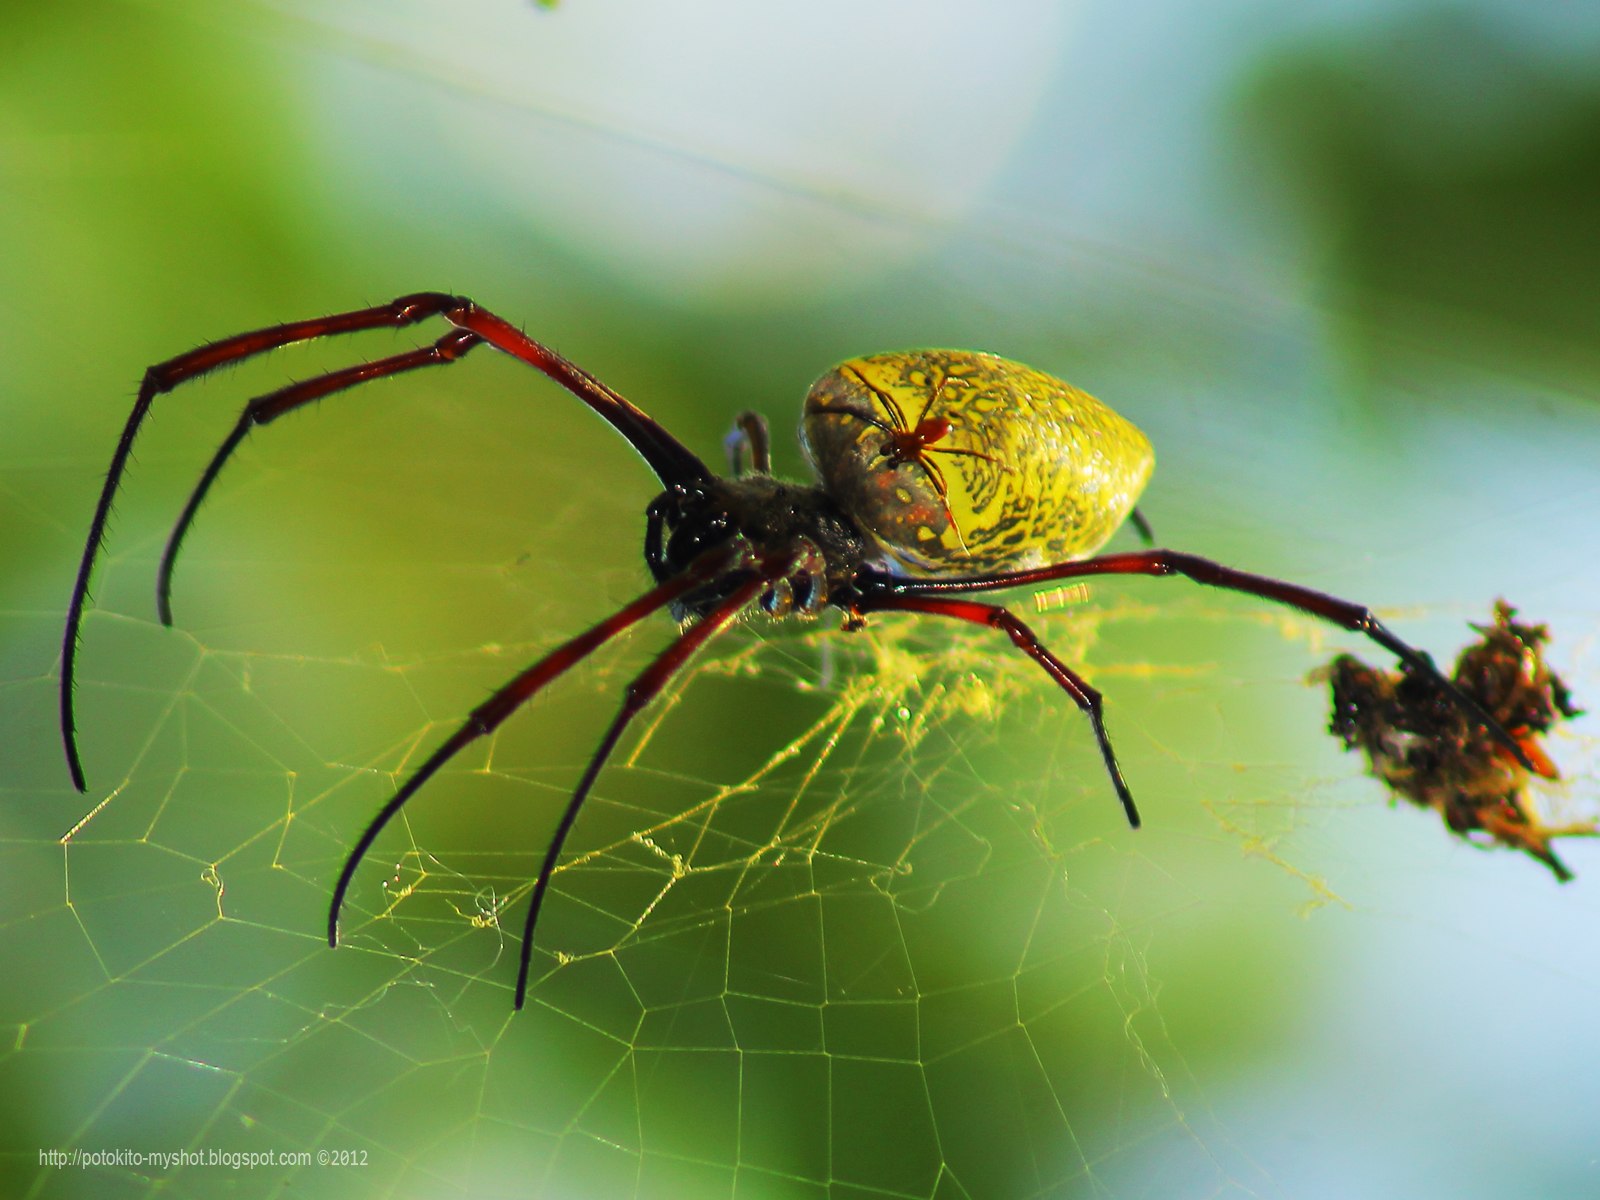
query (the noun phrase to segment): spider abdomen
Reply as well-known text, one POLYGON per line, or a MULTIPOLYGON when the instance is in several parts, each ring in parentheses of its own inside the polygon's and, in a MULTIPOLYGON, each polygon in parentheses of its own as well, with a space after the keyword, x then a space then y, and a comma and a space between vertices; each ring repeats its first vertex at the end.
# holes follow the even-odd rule
POLYGON ((1086 556, 1104 544, 1129 515, 1154 466, 1153 450, 1142 432, 1097 399, 1052 376, 991 354, 952 350, 920 350, 867 356, 843 363, 816 381, 806 399, 801 439, 826 491, 897 564, 913 575, 943 575, 1016 570, 1086 556))

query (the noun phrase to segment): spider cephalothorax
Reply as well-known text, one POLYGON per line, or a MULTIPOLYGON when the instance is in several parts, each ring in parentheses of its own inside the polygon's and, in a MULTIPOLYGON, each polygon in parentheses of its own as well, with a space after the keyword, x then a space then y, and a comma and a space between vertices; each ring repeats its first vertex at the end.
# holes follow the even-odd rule
POLYGON ((593 376, 465 297, 429 292, 404 296, 388 304, 255 330, 203 346, 148 369, 107 471, 74 585, 64 633, 60 699, 62 733, 73 784, 85 791, 74 721, 73 688, 79 629, 111 506, 138 432, 155 397, 195 377, 290 343, 442 317, 452 328, 430 344, 292 384, 248 403, 205 469, 171 534, 158 573, 158 611, 171 624, 170 585, 177 554, 204 497, 249 430, 320 399, 372 380, 455 361, 485 342, 535 368, 571 392, 619 431, 650 467, 665 488, 647 508, 645 558, 655 583, 647 592, 527 667, 476 708, 379 810, 349 852, 332 892, 326 934, 335 945, 344 898, 366 853, 411 796, 468 744, 491 733, 527 700, 583 658, 651 614, 667 609, 683 623, 677 636, 632 683, 562 812, 534 883, 525 921, 514 1003, 520 1009, 526 997, 535 924, 564 843, 593 784, 628 724, 700 647, 751 609, 779 616, 837 608, 851 630, 877 611, 924 613, 995 628, 1042 668, 1088 717, 1105 767, 1131 826, 1140 819, 1105 730, 1100 694, 1048 650, 1026 624, 1004 608, 962 595, 1094 575, 1173 575, 1280 603, 1365 635, 1435 683, 1461 711, 1531 770, 1524 751, 1481 705, 1439 674, 1429 658, 1395 637, 1362 605, 1180 552, 1158 549, 1091 557, 1126 520, 1144 527, 1134 506, 1154 464, 1150 446, 1141 431, 1099 401, 1052 376, 992 355, 952 350, 921 350, 853 359, 819 378, 806 400, 803 439, 820 481, 808 486, 772 479, 765 422, 741 413, 730 446, 735 474, 720 478, 661 425, 593 376))
MULTIPOLYGON (((762 472, 667 488, 647 509, 645 559, 657 581, 662 583, 685 570, 709 548, 734 539, 793 559, 793 568, 759 595, 757 605, 772 616, 817 612, 829 604, 848 604, 856 574, 876 554, 869 540, 821 487, 781 481, 762 472)), ((737 573, 710 582, 674 604, 673 612, 680 620, 707 614, 738 585, 737 573)))

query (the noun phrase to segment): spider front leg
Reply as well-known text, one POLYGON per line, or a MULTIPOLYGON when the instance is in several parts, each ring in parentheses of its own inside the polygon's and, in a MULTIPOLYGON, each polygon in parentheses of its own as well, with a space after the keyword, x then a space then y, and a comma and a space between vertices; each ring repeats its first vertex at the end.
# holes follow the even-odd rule
POLYGON ((1136 829, 1142 824, 1135 803, 1118 764, 1103 718, 1103 704, 1101 694, 1051 653, 1024 622, 1004 607, 967 600, 915 595, 878 595, 865 598, 855 607, 858 613, 877 611, 907 611, 947 617, 1003 630, 1015 645, 1037 663, 1073 700, 1089 719, 1107 770, 1130 826, 1136 829))
POLYGON ((104 542, 109 515, 138 434, 155 398, 190 380, 296 342, 380 328, 401 328, 438 315, 456 327, 429 346, 319 376, 259 398, 248 406, 213 457, 180 516, 163 555, 158 586, 158 607, 164 622, 170 623, 170 584, 176 556, 202 502, 220 472, 249 429, 319 399, 369 381, 426 366, 454 361, 482 341, 538 370, 574 394, 618 430, 668 487, 708 481, 712 476, 705 464, 655 421, 596 378, 465 297, 434 291, 404 295, 388 304, 263 328, 208 344, 148 368, 115 450, 95 509, 73 587, 63 634, 59 705, 63 744, 73 785, 84 792, 86 783, 78 748, 73 694, 78 641, 95 564, 104 542))
POLYGON ((220 472, 251 430, 303 406, 359 384, 428 366, 452 364, 483 341, 477 334, 456 328, 430 345, 371 362, 331 372, 253 399, 246 405, 234 427, 216 451, 186 503, 166 543, 158 571, 157 592, 158 615, 163 625, 172 625, 171 590, 176 559, 199 510, 220 472))
POLYGON ((210 343, 146 369, 134 404, 117 443, 98 498, 71 595, 63 639, 59 708, 64 747, 73 784, 81 792, 87 789, 76 740, 73 688, 78 637, 95 563, 102 546, 112 506, 138 434, 155 398, 214 370, 296 342, 385 327, 398 328, 414 324, 448 309, 458 298, 441 293, 415 293, 380 306, 268 327, 210 343))

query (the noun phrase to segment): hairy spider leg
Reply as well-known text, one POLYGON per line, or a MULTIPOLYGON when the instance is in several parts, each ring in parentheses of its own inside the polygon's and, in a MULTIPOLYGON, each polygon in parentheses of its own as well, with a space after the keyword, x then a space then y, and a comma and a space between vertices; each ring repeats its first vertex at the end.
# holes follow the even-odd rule
MULTIPOLYGON (((977 453, 951 450, 919 444, 916 454, 909 459, 896 457, 895 463, 909 462, 921 469, 931 483, 949 524, 964 552, 970 553, 961 530, 949 505, 947 481, 938 466, 927 456, 929 452, 960 453, 977 453)), ((809 411, 852 417, 884 432, 894 439, 898 457, 898 439, 912 435, 905 429, 902 416, 891 398, 880 392, 857 372, 852 372, 862 383, 881 397, 889 411, 894 414, 897 424, 893 426, 870 414, 850 407, 825 405, 813 405, 809 411)))
POLYGON ((665 487, 710 482, 714 477, 707 465, 660 424, 613 389, 502 318, 463 297, 456 297, 457 305, 440 314, 458 328, 472 331, 497 349, 537 369, 579 397, 618 430, 648 464, 665 487))
MULTIPOLYGON (((951 377, 946 373, 931 391, 918 414, 915 425, 911 428, 921 429, 927 421, 929 412, 942 396, 944 391, 951 377)), ((946 419, 943 423, 948 433, 949 423, 946 419)), ((861 374, 857 371, 858 379, 861 374)))
POLYGON ((892 394, 872 383, 858 370, 851 368, 851 374, 878 398, 890 416, 891 424, 887 424, 865 413, 847 407, 817 406, 811 410, 853 416, 891 435, 897 444, 909 438, 916 438, 916 454, 912 459, 927 472, 941 498, 947 494, 944 478, 924 455, 934 453, 980 458, 1007 471, 1013 470, 1011 466, 1000 462, 996 457, 985 452, 964 448, 933 445, 947 435, 953 427, 946 418, 935 418, 936 430, 929 432, 925 431, 929 421, 928 413, 941 396, 949 381, 948 375, 933 389, 918 415, 915 426, 909 425, 892 394))
MULTIPOLYGON (((437 291, 405 295, 382 305, 262 328, 209 343, 148 368, 113 454, 96 507, 73 588, 63 638, 59 707, 63 744, 73 785, 80 791, 87 790, 76 735, 73 689, 79 635, 95 563, 102 547, 111 510, 138 433, 156 397, 220 367, 236 363, 293 343, 380 328, 403 328, 437 315, 542 372, 585 402, 624 436, 666 486, 707 481, 713 476, 705 464, 659 424, 600 381, 467 298, 437 291)), ((326 376, 298 385, 320 396, 407 368, 398 366, 369 376, 359 368, 330 374, 341 381, 317 392, 326 376)), ((213 461, 217 471, 233 448, 226 442, 213 461)), ((292 408, 293 387, 274 394, 281 404, 288 392, 292 408)), ((244 435, 236 428, 229 440, 235 445, 244 435)), ((417 366, 437 361, 425 353, 417 366)), ((201 492, 210 484, 203 478, 201 492)))
MULTIPOLYGON (((888 423, 870 413, 846 406, 815 405, 809 411, 853 417, 889 435, 898 462, 913 462, 927 474, 941 500, 947 495, 946 481, 935 465, 924 456, 929 452, 963 453, 986 458, 990 457, 976 452, 933 447, 931 443, 949 432, 950 424, 947 420, 933 437, 920 437, 927 411, 942 392, 945 382, 941 381, 921 410, 915 430, 910 426, 893 395, 869 381, 861 371, 852 367, 849 371, 861 385, 873 393, 889 415, 888 423), (916 439, 916 453, 908 458, 901 455, 900 444, 907 439, 916 439)), ((954 519, 945 503, 946 513, 954 527, 954 519)))
POLYGON ((1276 602, 1354 632, 1361 633, 1434 682, 1476 724, 1489 732, 1525 769, 1534 768, 1520 745, 1485 708, 1439 671, 1430 657, 1401 640, 1382 624, 1370 608, 1302 586, 1225 566, 1200 556, 1166 549, 1112 554, 1021 571, 950 579, 903 579, 869 567, 858 573, 855 583, 864 601, 886 596, 918 598, 1010 588, 1085 576, 1108 575, 1184 576, 1198 583, 1276 602))
POLYGON ((769 474, 771 469, 769 425, 763 415, 746 409, 737 415, 733 429, 724 439, 731 475, 740 476, 750 473, 769 474), (744 455, 748 451, 751 461, 748 473, 745 468, 744 455))
POLYGON ((480 337, 469 331, 454 329, 432 344, 385 358, 324 374, 252 399, 243 410, 237 422, 213 456, 190 495, 169 536, 158 570, 157 605, 162 624, 172 626, 171 589, 176 560, 198 511, 223 467, 254 427, 263 426, 290 411, 356 385, 432 365, 449 365, 483 342, 480 337))
POLYGON ((333 335, 386 327, 398 328, 417 323, 440 311, 440 302, 450 298, 432 293, 403 297, 387 305, 265 328, 212 342, 147 369, 134 404, 117 443, 97 504, 72 592, 65 629, 60 696, 60 715, 65 751, 74 786, 84 792, 86 785, 77 746, 73 705, 73 683, 78 634, 94 565, 103 542, 111 508, 139 431, 156 396, 169 392, 184 382, 221 367, 291 343, 333 335))
MULTIPOLYGON (((897 461, 914 463, 928 475, 941 499, 947 494, 947 488, 943 477, 935 464, 925 457, 931 453, 979 458, 989 462, 1006 471, 1014 469, 988 453, 967 448, 939 446, 919 440, 914 454, 897 461)), ((914 432, 901 427, 895 427, 869 414, 850 407, 818 404, 808 408, 811 413, 825 413, 852 417, 884 432, 897 441, 917 436, 914 432)), ((950 430, 946 422, 947 427, 937 435, 942 438, 950 430)))
MULTIPOLYGON (((865 414, 854 414, 859 415, 870 424, 887 432, 908 432, 910 428, 901 409, 892 394, 868 380, 858 368, 852 366, 847 368, 860 384, 875 395, 888 413, 890 421, 887 425, 865 414)), ((817 411, 835 411, 853 415, 855 410, 822 408, 817 411)))
POLYGON ((1141 822, 1133 797, 1119 767, 1104 723, 1102 694, 1058 659, 1043 645, 1030 627, 1008 610, 1000 606, 960 599, 913 595, 868 595, 855 607, 862 613, 877 611, 905 611, 948 617, 1005 631, 1015 645, 1043 668, 1089 719, 1112 783, 1131 827, 1138 828, 1141 822))
POLYGON ((661 690, 698 648, 722 631, 765 589, 789 572, 795 561, 791 554, 767 558, 753 576, 678 637, 628 685, 621 708, 603 736, 560 819, 535 882, 525 920, 513 1008, 524 1008, 531 965, 534 931, 546 892, 565 842, 599 774, 629 723, 661 690))
POLYGON ((728 566, 734 556, 731 548, 723 545, 704 554, 680 574, 660 584, 583 633, 562 644, 506 683, 471 713, 462 726, 421 765, 369 823, 347 857, 331 896, 327 932, 330 946, 337 946, 339 914, 357 868, 378 836, 411 797, 445 764, 472 742, 492 732, 523 704, 571 667, 634 624, 675 601, 728 566))
MULTIPOLYGON (((1002 463, 993 455, 974 449, 933 445, 948 435, 953 427, 947 418, 931 418, 934 428, 930 431, 928 413, 941 397, 951 377, 946 375, 931 392, 918 415, 916 423, 908 432, 919 439, 917 449, 919 460, 933 477, 942 497, 947 492, 942 473, 936 475, 934 465, 920 456, 932 453, 971 457, 987 461, 1003 470, 1010 471, 1014 469, 1008 464, 1002 463)), ((864 379, 856 372, 858 378, 864 379)))

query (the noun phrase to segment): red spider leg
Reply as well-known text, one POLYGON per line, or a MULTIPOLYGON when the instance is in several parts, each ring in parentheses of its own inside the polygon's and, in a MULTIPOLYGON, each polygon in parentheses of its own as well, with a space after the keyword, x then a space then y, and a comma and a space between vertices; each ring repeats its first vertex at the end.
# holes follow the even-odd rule
POLYGON ((884 432, 891 437, 890 450, 884 453, 899 463, 913 463, 923 469, 934 483, 941 496, 945 494, 942 476, 936 476, 925 455, 933 453, 981 458, 1006 471, 1014 470, 1010 465, 1002 463, 993 455, 968 448, 936 446, 930 443, 947 435, 953 427, 943 418, 938 419, 939 428, 932 434, 924 432, 920 424, 917 431, 898 429, 871 415, 852 408, 840 406, 814 405, 807 410, 812 413, 827 413, 852 417, 884 432))
POLYGON ((81 792, 87 788, 76 739, 73 687, 78 639, 93 569, 104 540, 110 512, 138 433, 155 398, 192 379, 292 343, 385 327, 400 328, 440 315, 545 373, 577 396, 622 433, 667 486, 712 478, 704 464, 660 425, 595 378, 463 297, 433 291, 405 295, 387 304, 263 328, 207 344, 148 368, 115 450, 97 503, 73 588, 64 632, 59 707, 64 747, 73 784, 81 792))
MULTIPOLYGON (((913 435, 916 441, 919 454, 934 453, 978 458, 987 461, 1005 471, 1013 471, 1012 467, 988 453, 967 448, 938 446, 933 444, 948 436, 954 425, 946 418, 929 418, 928 413, 943 393, 950 376, 946 376, 932 392, 918 416, 913 435)), ((925 468, 931 472, 931 464, 924 462, 925 468)))
POLYGON ((1231 568, 1197 555, 1162 549, 1108 555, 1016 572, 951 579, 902 579, 869 568, 858 573, 856 585, 864 598, 924 596, 987 591, 1095 575, 1182 575, 1198 583, 1279 603, 1364 635, 1434 682, 1478 725, 1487 730, 1525 769, 1535 769, 1518 743, 1484 707, 1440 672, 1429 656, 1408 645, 1384 626, 1370 608, 1292 583, 1231 568))
MULTIPOLYGON (((862 383, 880 397, 898 423, 892 426, 871 414, 846 406, 814 405, 807 410, 812 413, 827 413, 855 418, 887 434, 891 440, 882 454, 895 466, 906 464, 915 465, 926 475, 963 550, 969 552, 962 533, 947 500, 948 486, 943 473, 926 455, 935 449, 925 443, 920 432, 907 431, 897 407, 888 395, 879 391, 854 371, 862 383)), ((936 452, 975 454, 980 457, 989 457, 972 451, 941 449, 936 452)), ((947 421, 936 436, 943 436, 950 429, 947 421)))
MULTIPOLYGON (((938 446, 933 444, 948 436, 954 427, 947 417, 929 418, 928 413, 941 396, 950 379, 947 374, 931 393, 919 415, 911 436, 915 439, 919 458, 922 453, 935 453, 978 458, 989 462, 1002 470, 1010 472, 1013 468, 987 452, 964 448, 938 446)), ((931 471, 931 467, 924 463, 925 467, 931 471)))
POLYGON ((890 435, 896 462, 914 462, 930 476, 942 500, 946 493, 943 477, 936 474, 925 457, 928 452, 981 458, 1009 471, 1011 467, 987 453, 965 448, 934 446, 950 433, 954 425, 946 418, 929 418, 927 414, 940 397, 949 381, 948 376, 935 387, 919 413, 915 427, 909 426, 893 395, 871 383, 859 370, 851 368, 851 374, 878 399, 890 416, 888 423, 851 407, 819 405, 811 407, 810 411, 852 416, 890 435))
POLYGON ((347 857, 330 900, 327 931, 330 946, 338 946, 338 917, 357 868, 376 839, 401 808, 435 773, 472 742, 492 732, 542 688, 630 626, 675 601, 716 574, 730 563, 734 552, 727 545, 707 552, 680 574, 660 584, 583 633, 562 644, 500 688, 472 712, 462 726, 421 765, 370 822, 347 857))
POLYGON ((933 444, 948 436, 954 426, 947 418, 929 418, 927 414, 942 394, 949 380, 945 378, 933 389, 919 414, 914 428, 908 425, 904 415, 891 394, 873 384, 858 370, 851 368, 851 374, 878 399, 888 413, 892 423, 887 423, 865 412, 846 406, 816 405, 808 411, 855 417, 889 435, 890 441, 882 454, 895 465, 913 464, 921 470, 933 486, 950 526, 964 552, 970 553, 961 530, 948 503, 948 483, 943 473, 929 456, 933 454, 945 454, 983 459, 1008 472, 1013 469, 986 452, 963 448, 937 446, 933 444))
POLYGON ((115 450, 96 507, 72 592, 63 641, 60 714, 65 751, 74 786, 81 792, 87 788, 76 742, 73 691, 78 633, 87 599, 92 571, 103 541, 112 505, 138 433, 155 397, 210 371, 295 342, 383 327, 404 327, 426 319, 453 303, 454 298, 437 293, 421 293, 400 298, 388 305, 265 328, 207 344, 147 369, 115 450))
POLYGON ((530 970, 534 930, 551 877, 566 840, 585 801, 600 772, 629 723, 653 699, 699 647, 726 628, 763 590, 787 573, 794 563, 792 555, 763 562, 758 574, 747 581, 682 634, 629 684, 620 710, 602 738, 559 821, 536 880, 525 920, 514 1003, 518 1011, 524 1006, 530 970))
POLYGON ((853 417, 893 437, 898 437, 904 432, 903 427, 896 427, 866 412, 847 406, 819 405, 808 406, 807 413, 825 413, 853 417))
POLYGON ((1101 693, 1054 656, 1040 641, 1031 628, 1004 607, 974 601, 914 595, 882 595, 865 597, 855 608, 862 613, 874 611, 908 611, 948 617, 1003 630, 1015 645, 1043 668, 1073 700, 1089 719, 1114 788, 1132 828, 1139 828, 1141 821, 1135 803, 1117 762, 1104 722, 1101 693))
MULTIPOLYGON (((889 432, 906 432, 909 428, 903 412, 891 393, 869 381, 860 370, 854 367, 848 369, 861 385, 873 393, 882 404, 889 415, 892 428, 885 429, 889 432)), ((886 427, 869 417, 862 417, 881 429, 886 427)), ((853 411, 851 410, 830 410, 834 411, 853 411)), ((819 411, 831 411, 824 408, 819 411)))
POLYGON ((948 436, 954 427, 947 417, 930 418, 928 414, 941 397, 949 381, 948 374, 933 388, 918 415, 914 425, 908 423, 893 396, 866 379, 859 370, 852 369, 852 373, 862 385, 872 391, 889 413, 893 429, 852 410, 821 407, 813 411, 848 412, 891 434, 896 460, 914 462, 921 466, 934 482, 941 499, 946 495, 946 486, 942 476, 936 473, 925 455, 929 453, 953 454, 981 458, 1000 465, 994 457, 984 452, 961 448, 939 447, 933 444, 948 436))
POLYGON ((1008 464, 1002 462, 994 456, 988 453, 967 448, 949 447, 930 445, 925 445, 920 448, 920 454, 940 454, 978 458, 989 462, 1001 471, 1014 472, 1015 468, 1008 464))
MULTIPOLYGON (((943 472, 928 456, 935 453, 979 458, 987 461, 1004 471, 1013 471, 1012 467, 983 452, 968 449, 920 445, 913 460, 932 480, 941 505, 963 551, 970 556, 970 549, 948 503, 948 484, 943 472)), ((950 423, 943 421, 947 434, 950 423)))
MULTIPOLYGON (((946 417, 931 418, 927 415, 941 397, 949 381, 947 374, 932 390, 917 417, 916 422, 900 440, 913 446, 915 459, 931 476, 935 475, 933 465, 925 456, 929 453, 941 453, 963 455, 995 461, 990 455, 968 449, 937 447, 933 445, 949 435, 953 427, 951 421, 946 417)), ((936 476, 936 485, 940 491, 941 499, 946 493, 943 475, 936 476)), ((897 451, 903 454, 903 448, 897 444, 897 451)))
POLYGON ((333 371, 256 398, 247 404, 233 429, 216 451, 186 503, 168 539, 158 571, 157 596, 159 618, 164 625, 172 625, 171 588, 176 558, 198 511, 225 464, 254 427, 262 426, 297 408, 362 383, 432 365, 449 365, 483 342, 476 334, 455 328, 430 345, 352 367, 333 371))
MULTIPOLYGON (((949 381, 949 377, 947 373, 931 391, 927 400, 919 413, 914 428, 921 429, 928 420, 928 413, 941 397, 949 381)), ((944 429, 948 432, 949 422, 944 420, 944 429)))
POLYGON ((650 466, 665 487, 706 482, 715 477, 707 466, 662 426, 607 385, 497 315, 463 297, 456 297, 457 305, 440 314, 458 328, 469 330, 501 351, 537 369, 575 394, 617 429, 650 466))
POLYGON ((929 447, 919 446, 912 461, 925 473, 931 482, 951 528, 954 531, 962 551, 970 557, 970 549, 948 503, 948 484, 942 469, 927 456, 929 447))

